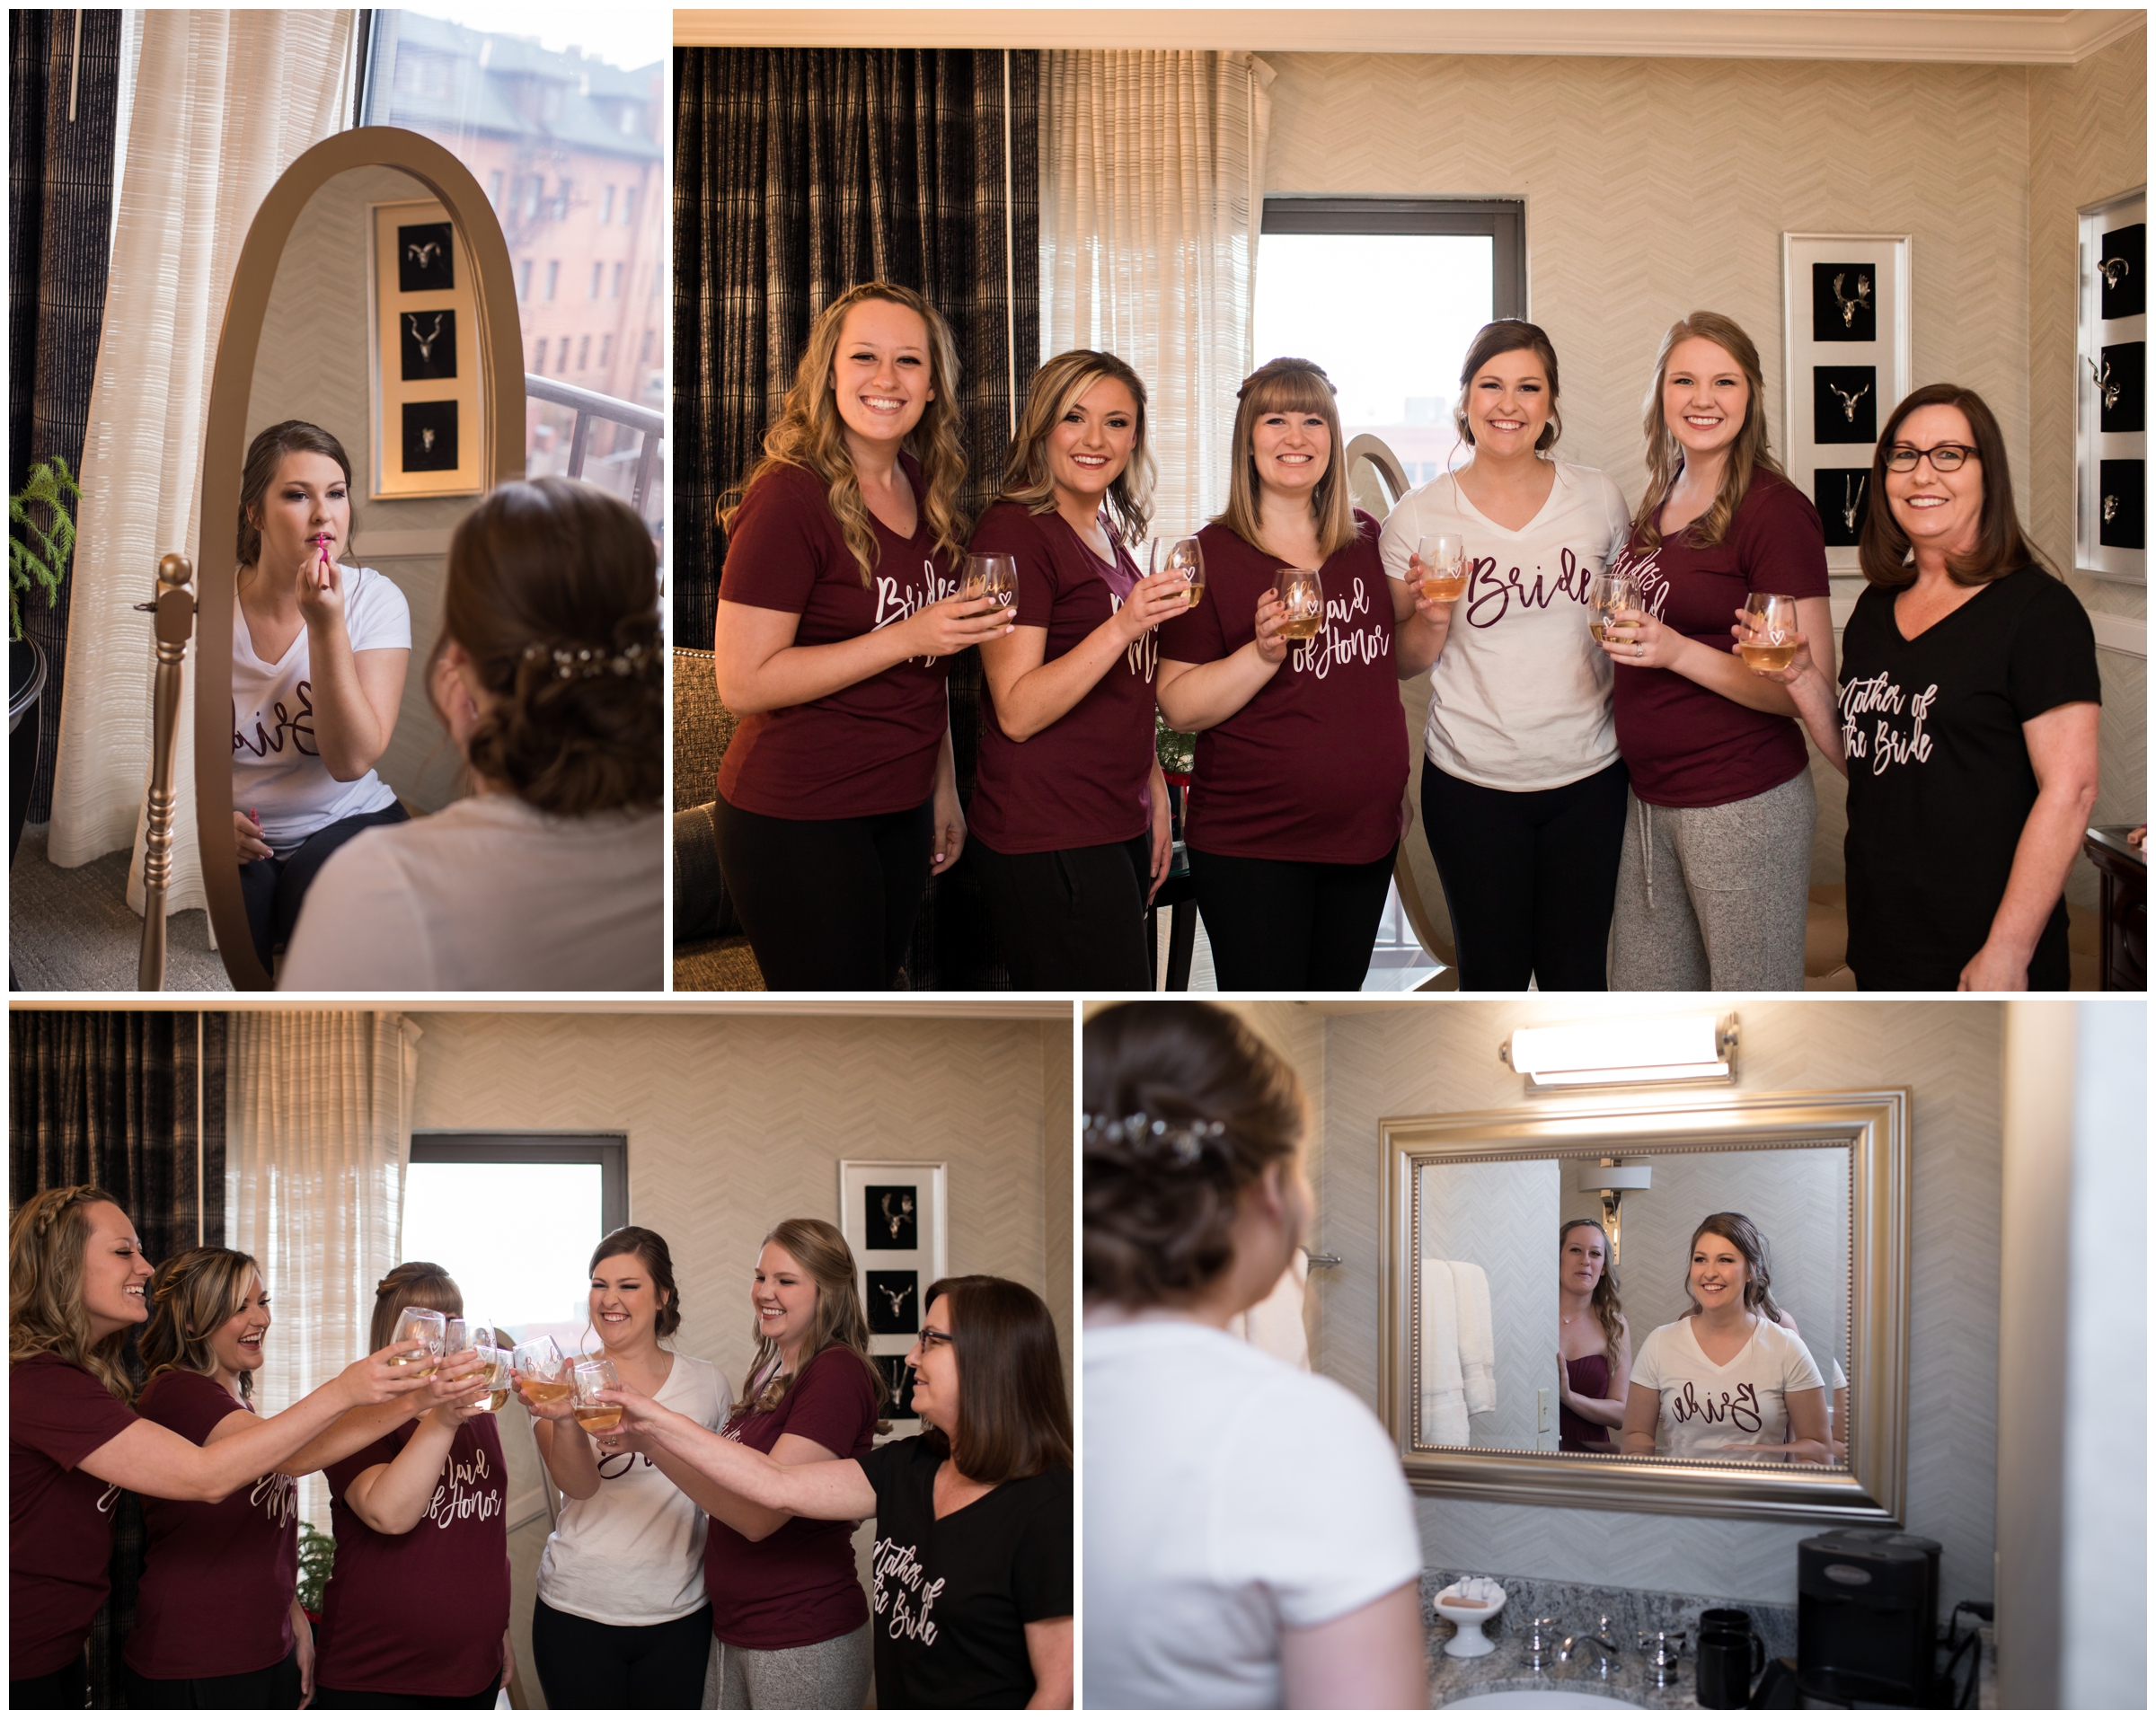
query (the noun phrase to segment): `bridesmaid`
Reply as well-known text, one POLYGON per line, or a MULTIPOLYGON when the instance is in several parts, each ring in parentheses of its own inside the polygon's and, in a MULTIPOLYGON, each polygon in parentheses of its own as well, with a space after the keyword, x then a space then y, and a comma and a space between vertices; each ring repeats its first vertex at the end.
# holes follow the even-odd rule
POLYGON ((1112 354, 1077 349, 1052 358, 1036 373, 997 499, 976 528, 970 551, 1012 555, 1019 578, 1014 631, 981 646, 989 693, 970 818, 973 853, 1014 989, 1151 990, 1143 913, 1170 866, 1170 806, 1154 745, 1155 627, 1188 606, 1185 581, 1171 572, 1143 577, 1128 549, 1145 536, 1153 464, 1146 445, 1146 392, 1135 372, 1112 354))
POLYGON ((1621 1427, 1631 1365, 1631 1344, 1605 1230, 1593 1219, 1573 1219, 1560 1225, 1560 1344, 1559 1352, 1560 1452, 1616 1454, 1612 1429, 1621 1427))
POLYGON ((964 839, 945 690, 951 655, 1010 630, 994 600, 959 601, 955 573, 964 543, 956 350, 944 319, 912 290, 872 281, 842 295, 815 321, 794 381, 740 501, 720 515, 729 537, 713 648, 719 695, 741 721, 720 765, 716 816, 721 869, 770 989, 889 989, 902 965, 928 877, 957 863, 964 839))
POLYGON ((1351 507, 1335 392, 1321 367, 1303 358, 1278 358, 1259 368, 1240 389, 1227 507, 1200 533, 1208 582, 1198 605, 1162 627, 1158 702, 1171 727, 1199 736, 1186 836, 1197 895, 1222 990, 1358 990, 1366 974, 1403 824, 1409 747, 1394 666, 1393 610, 1374 519, 1351 507), (1281 568, 1321 569, 1326 612, 1318 635, 1297 644, 1283 633, 1288 617, 1273 587, 1281 568))

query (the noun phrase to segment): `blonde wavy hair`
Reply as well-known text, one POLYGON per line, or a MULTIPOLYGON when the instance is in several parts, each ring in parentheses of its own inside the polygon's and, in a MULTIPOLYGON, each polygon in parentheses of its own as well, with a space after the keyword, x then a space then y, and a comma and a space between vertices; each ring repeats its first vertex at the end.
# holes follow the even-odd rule
POLYGON ((1763 470, 1781 476, 1782 469, 1771 453, 1763 393, 1763 375, 1756 346, 1736 321, 1713 312, 1697 310, 1672 325, 1663 339, 1643 407, 1648 483, 1633 521, 1633 533, 1649 553, 1664 542, 1657 519, 1683 465, 1683 449, 1666 425, 1662 395, 1671 353, 1685 339, 1703 338, 1719 348, 1734 360, 1745 379, 1749 394, 1745 421, 1729 452, 1713 505, 1685 531, 1686 541, 1700 548, 1714 547, 1722 542, 1756 472, 1763 470))
MULTIPOLYGON (((213 1335, 242 1310, 251 1281, 261 1279, 259 1265, 251 1255, 222 1247, 198 1247, 170 1259, 158 1268, 146 1291, 151 1318, 138 1336, 137 1350, 152 1380, 163 1372, 181 1370, 213 1377, 217 1362, 210 1340, 213 1335)), ((252 1401, 252 1371, 238 1373, 242 1398, 252 1401)))
POLYGON ((1333 387, 1322 367, 1306 359, 1282 357, 1259 366, 1240 387, 1231 446, 1231 482, 1227 507, 1212 523, 1224 525, 1253 547, 1269 555, 1262 541, 1259 480, 1253 448, 1253 428, 1259 417, 1277 412, 1321 414, 1326 421, 1330 445, 1327 469, 1312 493, 1311 506, 1317 526, 1321 559, 1328 560, 1354 542, 1358 534, 1348 479, 1343 435, 1333 387))
POLYGON ((927 491, 922 508, 940 551, 962 559, 968 526, 959 507, 967 464, 959 432, 958 384, 960 368, 955 343, 946 321, 916 291, 889 283, 873 280, 853 287, 829 304, 816 319, 777 420, 763 438, 763 454, 746 479, 721 498, 718 523, 729 533, 748 489, 773 466, 794 466, 811 472, 826 485, 827 502, 860 570, 862 586, 870 588, 879 552, 872 523, 844 436, 835 398, 834 370, 848 312, 870 300, 896 304, 922 316, 926 328, 932 398, 901 446, 919 461, 927 491))
POLYGON ((1035 373, 1007 463, 998 500, 1021 504, 1036 516, 1056 510, 1056 491, 1048 463, 1048 436, 1092 384, 1104 379, 1118 381, 1129 391, 1135 404, 1135 436, 1128 462, 1109 489, 1104 505, 1117 533, 1127 545, 1143 539, 1151 516, 1156 467, 1148 445, 1147 392, 1142 381, 1128 364, 1110 353, 1078 348, 1050 358, 1035 373))
MULTIPOLYGON (((826 1221, 793 1218, 778 1223, 764 1238, 763 1246, 776 1242, 817 1283, 817 1300, 810 1328, 800 1349, 802 1368, 826 1349, 836 1345, 853 1351, 870 1377, 879 1411, 890 1393, 881 1371, 869 1357, 870 1331, 857 1285, 855 1259, 841 1230, 826 1221)), ((780 1346, 763 1333, 753 1315, 751 1336, 755 1346, 730 1423, 777 1407, 799 1375, 784 1371, 780 1346)))
POLYGON ((42 1190, 22 1203, 10 1222, 10 1367, 39 1354, 51 1353, 84 1367, 119 1401, 131 1402, 136 1390, 119 1358, 129 1332, 123 1330, 93 1339, 84 1300, 84 1257, 89 1236, 88 1208, 100 1203, 120 1204, 108 1191, 86 1185, 42 1190))

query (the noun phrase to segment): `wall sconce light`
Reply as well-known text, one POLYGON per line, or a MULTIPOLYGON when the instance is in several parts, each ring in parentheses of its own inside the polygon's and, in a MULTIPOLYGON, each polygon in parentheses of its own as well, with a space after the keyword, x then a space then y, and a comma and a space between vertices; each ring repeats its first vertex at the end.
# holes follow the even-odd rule
POLYGON ((1568 1088, 1680 1084, 1735 1084, 1738 1022, 1735 1013, 1721 1017, 1697 1014, 1516 1029, 1499 1051, 1500 1059, 1525 1077, 1531 1092, 1568 1088))
POLYGON ((1599 1194, 1605 1230, 1609 1239, 1612 1264, 1617 1263, 1621 1247, 1621 1197, 1625 1191, 1643 1191, 1652 1188, 1652 1164, 1621 1165, 1613 1159, 1604 1159, 1598 1167, 1583 1168, 1578 1173, 1578 1188, 1599 1194))

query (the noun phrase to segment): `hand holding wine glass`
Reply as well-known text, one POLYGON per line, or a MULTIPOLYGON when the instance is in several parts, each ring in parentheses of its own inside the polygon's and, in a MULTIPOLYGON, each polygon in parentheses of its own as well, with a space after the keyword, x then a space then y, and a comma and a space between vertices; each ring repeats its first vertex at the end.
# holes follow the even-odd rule
POLYGON ((1465 595, 1469 578, 1464 539, 1457 533, 1422 534, 1409 560, 1410 580, 1422 601, 1448 605, 1465 595))
POLYGON ((1288 619, 1286 608, 1276 590, 1268 588, 1260 594, 1256 608, 1254 646, 1259 659, 1276 667, 1286 660, 1289 642, 1283 632, 1288 619))
POLYGON ((567 1376, 567 1361, 554 1338, 544 1337, 517 1345, 511 1355, 511 1376, 515 1393, 526 1410, 538 1418, 558 1421, 571 1417, 573 1411, 570 1383, 567 1376))
POLYGON ((613 1431, 623 1419, 623 1409, 617 1402, 601 1400, 600 1393, 620 1388, 620 1378, 614 1362, 603 1357, 588 1357, 574 1362, 570 1367, 575 1420, 585 1433, 595 1436, 613 1431))
POLYGON ((1171 569, 1144 576, 1132 587, 1129 595, 1116 611, 1114 620, 1127 642, 1135 643, 1165 621, 1188 612, 1190 605, 1189 586, 1180 572, 1171 569))
POLYGON ((1737 624, 1732 628, 1737 652, 1754 674, 1787 685, 1800 677, 1811 666, 1806 639, 1799 630, 1796 600, 1787 595, 1754 592, 1737 613, 1737 624))
POLYGON ((1196 535, 1179 538, 1153 538, 1148 545, 1148 576, 1172 575, 1182 583, 1186 607, 1196 607, 1206 587, 1206 573, 1202 544, 1196 535))
POLYGON ((1325 602, 1321 570, 1316 568, 1281 568, 1276 575, 1274 591, 1282 606, 1284 617, 1280 630, 1283 639, 1298 641, 1313 639, 1325 623, 1325 602))
POLYGON ((1607 645, 1610 628, 1615 617, 1621 612, 1638 607, 1639 598, 1636 584, 1626 576, 1604 572, 1591 577, 1586 597, 1590 633, 1598 643, 1607 645))

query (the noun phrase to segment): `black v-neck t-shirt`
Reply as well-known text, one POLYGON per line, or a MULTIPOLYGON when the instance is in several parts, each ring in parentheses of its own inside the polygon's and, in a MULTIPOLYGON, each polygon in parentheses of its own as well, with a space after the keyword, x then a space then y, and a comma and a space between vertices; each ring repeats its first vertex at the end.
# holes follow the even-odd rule
POLYGON ((871 1615, 878 1706, 882 1708, 1021 1708, 1037 1687, 1025 1639, 1025 1625, 1074 1614, 1074 1494, 1071 1470, 1061 1468, 1003 1484, 939 1521, 934 1515, 933 1482, 942 1458, 921 1437, 889 1442, 858 1459, 878 1497, 871 1615))
MULTIPOLYGON (((1841 705, 1849 775, 1846 847, 1850 965, 1862 989, 1955 990, 1962 968, 1984 945, 2008 882, 2017 845, 2038 791, 2021 725, 2066 702, 2101 702, 2092 626, 2079 600, 2063 582, 2033 565, 1996 580, 1913 639, 1903 639, 1895 619, 1895 592, 1873 586, 1861 594, 1843 632, 1841 705)), ((2070 980, 2063 896, 2040 938, 2028 972, 2030 989, 2066 989, 2070 980)))

